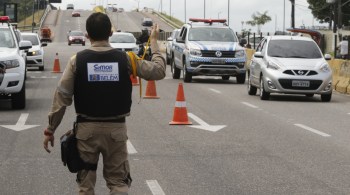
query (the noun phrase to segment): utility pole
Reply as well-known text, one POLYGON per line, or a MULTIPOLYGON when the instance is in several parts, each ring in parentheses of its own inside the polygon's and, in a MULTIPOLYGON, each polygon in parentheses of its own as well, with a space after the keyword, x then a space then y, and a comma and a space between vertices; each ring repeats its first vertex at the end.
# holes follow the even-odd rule
POLYGON ((230 21, 229 23, 230 13, 230 0, 228 0, 228 27, 230 23, 230 21))
POLYGON ((339 30, 340 29, 342 28, 342 10, 341 9, 342 5, 341 0, 338 0, 338 25, 337 25, 339 30))
POLYGON ((285 28, 285 0, 284 0, 284 4, 283 13, 283 34, 284 36, 285 28))
POLYGON ((290 0, 292 5, 291 8, 291 28, 295 28, 295 0, 290 0))
POLYGON ((205 0, 204 1, 204 20, 206 17, 205 8, 206 4, 205 0))
POLYGON ((187 8, 186 4, 186 0, 184 0, 184 9, 185 17, 184 22, 185 24, 187 20, 186 15, 186 6, 187 8))
POLYGON ((172 16, 171 11, 171 0, 170 1, 170 20, 172 20, 172 17, 171 14, 172 16))

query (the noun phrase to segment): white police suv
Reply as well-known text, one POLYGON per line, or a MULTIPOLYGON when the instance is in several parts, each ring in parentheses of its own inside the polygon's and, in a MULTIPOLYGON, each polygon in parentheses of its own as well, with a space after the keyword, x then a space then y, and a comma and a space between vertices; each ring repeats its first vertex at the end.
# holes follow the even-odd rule
POLYGON ((236 35, 232 29, 227 26, 225 19, 198 19, 190 18, 190 23, 183 25, 178 36, 173 44, 173 58, 171 66, 172 74, 174 79, 178 79, 182 69, 184 82, 191 82, 193 76, 201 75, 212 76, 221 76, 223 80, 229 80, 230 76, 235 76, 238 83, 245 83, 246 72, 245 68, 246 56, 245 49, 241 46, 246 40, 242 39, 240 44, 236 35))
POLYGON ((25 74, 26 70, 25 65, 25 60, 21 54, 21 50, 26 50, 31 49, 32 45, 30 41, 22 41, 18 42, 13 28, 9 22, 10 18, 7 16, 0 16, 0 98, 10 98, 12 103, 12 109, 21 109, 25 108, 26 99, 25 94, 25 74))

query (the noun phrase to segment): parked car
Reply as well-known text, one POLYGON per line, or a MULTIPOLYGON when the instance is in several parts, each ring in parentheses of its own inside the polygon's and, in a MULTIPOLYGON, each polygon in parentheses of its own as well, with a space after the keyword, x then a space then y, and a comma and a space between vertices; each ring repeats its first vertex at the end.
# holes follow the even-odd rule
POLYGON ((321 101, 328 102, 331 100, 332 92, 332 71, 327 61, 331 59, 330 54, 323 55, 317 44, 310 37, 292 36, 267 36, 259 44, 248 68, 248 95, 255 95, 258 89, 260 89, 260 99, 265 100, 269 99, 271 93, 298 94, 303 94, 309 97, 313 97, 316 94, 321 94, 321 101))
POLYGON ((20 50, 27 50, 32 47, 31 42, 23 40, 19 41, 18 40, 15 34, 13 26, 9 23, 10 19, 9 16, 0 16, 0 75, 0 99, 11 99, 11 105, 13 109, 24 109, 26 105, 26 96, 25 77, 26 73, 25 60, 21 54, 20 50))
POLYGON ((66 7, 67 11, 69 9, 73 9, 74 11, 74 5, 72 4, 67 4, 67 9, 66 7))
POLYGON ((153 26, 153 22, 151 18, 143 18, 142 25, 143 26, 153 26))
POLYGON ((68 45, 70 46, 72 44, 83 44, 81 45, 85 46, 85 36, 83 32, 78 30, 73 30, 75 31, 69 31, 68 34, 67 39, 68 37, 68 45))
POLYGON ((166 63, 169 64, 171 63, 171 60, 173 56, 173 51, 172 53, 173 47, 173 42, 177 41, 176 40, 176 36, 177 37, 180 31, 180 29, 176 29, 172 31, 171 36, 167 39, 166 46, 166 63))
POLYGON ((134 54, 138 54, 139 50, 139 46, 136 44, 136 40, 135 36, 131 33, 123 32, 114 32, 110 38, 109 37, 109 41, 112 47, 124 51, 132 51, 136 53, 134 54))
POLYGON ((80 12, 76 10, 72 11, 72 17, 80 17, 80 12))
POLYGON ((47 43, 45 42, 42 43, 40 40, 39 35, 36 33, 22 33, 22 36, 23 40, 26 40, 31 42, 32 43, 32 47, 27 53, 27 60, 26 58, 27 67, 38 67, 40 71, 43 71, 44 69, 44 51, 43 47, 47 46, 47 43))

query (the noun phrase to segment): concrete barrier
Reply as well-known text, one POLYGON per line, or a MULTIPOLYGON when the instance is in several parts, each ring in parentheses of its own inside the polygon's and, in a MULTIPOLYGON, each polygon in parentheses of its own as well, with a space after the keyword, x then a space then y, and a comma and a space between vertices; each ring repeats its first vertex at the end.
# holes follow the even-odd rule
MULTIPOLYGON (((333 89, 341 93, 343 93, 350 94, 350 61, 348 60, 337 59, 333 59, 329 61, 328 62, 332 70, 332 76, 333 80, 332 81, 332 85, 333 89)), ((255 51, 256 50, 250 49, 246 49, 247 58, 246 67, 249 68, 249 64, 253 55, 255 51)))

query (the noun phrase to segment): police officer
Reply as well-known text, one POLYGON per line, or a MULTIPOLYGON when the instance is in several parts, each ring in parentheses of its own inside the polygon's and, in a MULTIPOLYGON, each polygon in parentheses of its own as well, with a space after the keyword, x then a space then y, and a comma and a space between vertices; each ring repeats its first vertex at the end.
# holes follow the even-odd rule
MULTIPOLYGON (((93 13, 88 18, 86 22, 87 37, 89 38, 92 44, 90 48, 79 52, 70 59, 59 82, 55 92, 51 109, 48 115, 49 121, 49 125, 44 131, 44 149, 48 152, 50 152, 48 145, 54 146, 54 132, 61 122, 67 106, 71 106, 73 98, 77 119, 77 136, 78 142, 77 146, 81 157, 85 162, 97 165, 100 153, 103 157, 103 176, 109 189, 111 194, 127 194, 131 183, 130 171, 126 141, 127 141, 127 131, 125 121, 125 117, 129 115, 131 104, 131 99, 132 85, 130 79, 132 68, 130 59, 126 53, 112 48, 108 42, 109 36, 112 36, 111 27, 111 22, 107 15, 102 13, 93 13)), ((136 71, 138 76, 147 80, 159 80, 165 78, 165 60, 160 53, 157 38, 159 31, 158 25, 154 25, 150 36, 152 49, 152 57, 151 61, 139 61, 136 65, 136 71)), ((90 170, 80 170, 77 175, 77 181, 79 188, 79 194, 94 194, 94 188, 96 181, 96 171, 90 170)))

